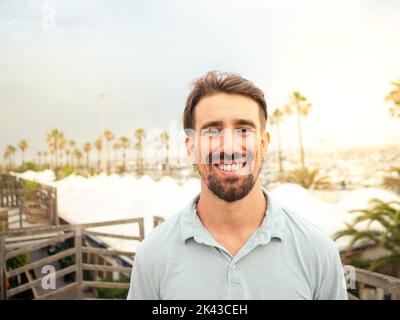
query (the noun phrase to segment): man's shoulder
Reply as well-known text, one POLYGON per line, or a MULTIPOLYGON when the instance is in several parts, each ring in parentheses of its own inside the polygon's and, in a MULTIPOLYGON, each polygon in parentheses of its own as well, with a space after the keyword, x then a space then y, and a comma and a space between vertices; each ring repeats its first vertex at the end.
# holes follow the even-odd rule
MULTIPOLYGON (((290 209, 285 206, 282 206, 282 214, 284 215, 285 223, 285 232, 288 237, 299 245, 311 251, 317 251, 319 254, 322 251, 328 251, 333 253, 338 251, 336 244, 330 236, 323 230, 318 226, 309 220, 303 217, 299 214, 290 209)), ((321 214, 325 214, 322 211, 321 214)))
POLYGON ((181 239, 181 234, 180 221, 183 211, 181 211, 173 216, 167 219, 152 230, 149 233, 141 242, 138 247, 138 250, 143 251, 162 252, 171 247, 178 244, 181 239))

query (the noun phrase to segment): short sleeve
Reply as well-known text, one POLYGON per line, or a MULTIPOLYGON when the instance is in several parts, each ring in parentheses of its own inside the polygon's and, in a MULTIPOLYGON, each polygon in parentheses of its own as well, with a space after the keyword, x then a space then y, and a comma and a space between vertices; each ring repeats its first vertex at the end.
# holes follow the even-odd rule
POLYGON ((127 298, 129 300, 158 300, 160 299, 157 287, 156 274, 154 268, 154 264, 150 259, 146 259, 146 255, 142 250, 141 246, 139 245, 136 252, 132 268, 130 283, 130 286, 127 298))
POLYGON ((339 252, 335 244, 330 248, 329 253, 325 256, 326 261, 323 261, 323 266, 320 277, 319 276, 320 282, 318 285, 317 291, 314 296, 314 299, 319 300, 348 300, 345 277, 344 276, 344 272, 339 252))

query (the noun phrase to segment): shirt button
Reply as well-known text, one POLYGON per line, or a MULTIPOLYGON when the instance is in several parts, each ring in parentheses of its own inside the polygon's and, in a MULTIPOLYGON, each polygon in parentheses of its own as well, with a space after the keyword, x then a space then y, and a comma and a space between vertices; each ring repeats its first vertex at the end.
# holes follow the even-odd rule
POLYGON ((236 268, 236 264, 235 263, 232 267, 232 269, 235 269, 236 268))

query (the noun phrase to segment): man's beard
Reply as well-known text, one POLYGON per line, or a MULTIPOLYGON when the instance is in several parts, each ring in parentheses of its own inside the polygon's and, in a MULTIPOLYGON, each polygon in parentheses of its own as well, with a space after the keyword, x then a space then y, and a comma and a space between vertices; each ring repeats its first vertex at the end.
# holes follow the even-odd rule
POLYGON ((213 174, 211 170, 206 178, 199 170, 199 172, 203 180, 214 195, 223 200, 230 203, 241 199, 247 196, 254 186, 261 170, 261 165, 255 177, 253 173, 247 175, 243 180, 238 183, 237 181, 243 179, 241 178, 235 177, 222 179, 218 178, 217 174, 213 174))

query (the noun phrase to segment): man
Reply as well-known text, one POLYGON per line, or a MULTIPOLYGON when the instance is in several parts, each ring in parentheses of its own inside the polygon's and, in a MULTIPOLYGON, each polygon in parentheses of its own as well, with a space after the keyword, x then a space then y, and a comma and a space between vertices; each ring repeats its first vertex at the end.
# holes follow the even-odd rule
POLYGON ((347 299, 345 282, 339 254, 334 242, 316 226, 305 220, 277 202, 260 184, 259 175, 270 140, 269 134, 266 130, 267 108, 263 92, 252 83, 238 75, 212 71, 195 82, 186 103, 183 119, 188 154, 197 168, 201 179, 201 191, 184 210, 159 226, 138 246, 134 261, 128 299, 347 299))

